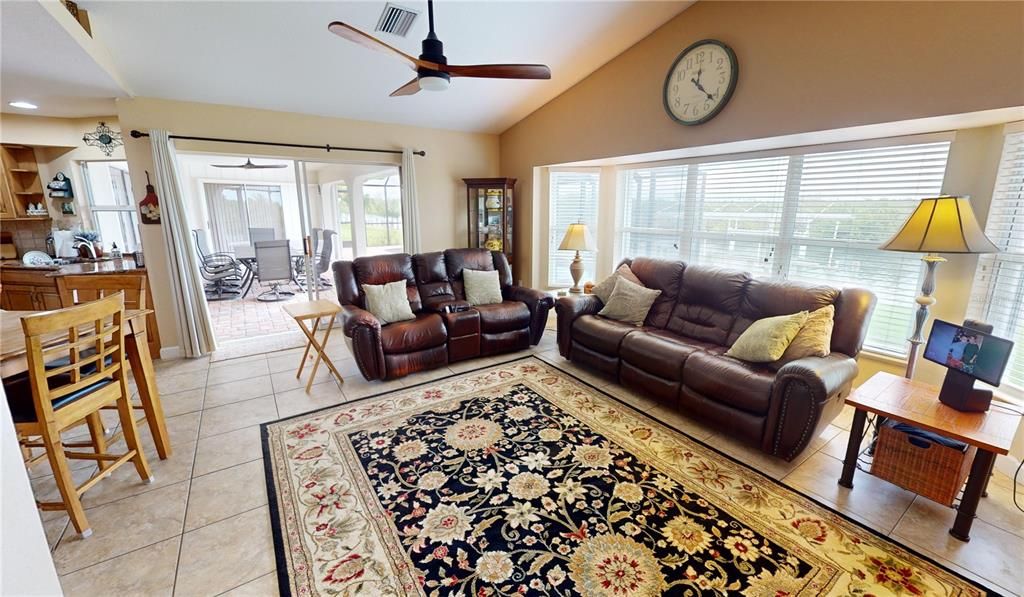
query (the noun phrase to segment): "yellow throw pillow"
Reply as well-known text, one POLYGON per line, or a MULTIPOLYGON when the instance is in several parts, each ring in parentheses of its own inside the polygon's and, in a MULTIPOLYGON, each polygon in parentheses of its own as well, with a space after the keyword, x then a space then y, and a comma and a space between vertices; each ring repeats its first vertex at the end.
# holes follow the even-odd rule
POLYGON ((801 330, 788 346, 779 360, 775 365, 780 366, 794 360, 806 357, 827 357, 830 353, 831 336, 833 331, 835 307, 831 305, 810 312, 801 330))
POLYGON ((803 311, 790 315, 785 315, 760 319, 751 324, 739 337, 725 355, 749 362, 770 363, 780 359, 792 341, 800 331, 808 317, 808 311, 803 311))

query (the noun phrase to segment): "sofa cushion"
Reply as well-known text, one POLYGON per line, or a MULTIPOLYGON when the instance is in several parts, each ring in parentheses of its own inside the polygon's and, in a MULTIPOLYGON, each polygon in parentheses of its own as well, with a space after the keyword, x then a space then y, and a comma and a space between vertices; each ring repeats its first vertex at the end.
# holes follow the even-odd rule
POLYGON ((771 363, 780 359, 792 341, 800 331, 809 316, 805 310, 797 313, 764 318, 754 322, 740 336, 725 355, 749 362, 771 363))
POLYGON ((627 263, 634 274, 646 288, 661 290, 661 293, 654 302, 644 323, 646 327, 665 328, 677 299, 681 281, 687 264, 679 261, 671 261, 641 257, 638 257, 627 263))
POLYGON ((833 287, 808 285, 791 281, 769 280, 751 280, 744 295, 739 309, 732 311, 738 315, 725 344, 731 345, 753 322, 764 318, 804 311, 813 311, 835 303, 841 292, 833 287))
POLYGON ((593 287, 591 293, 601 299, 602 303, 607 303, 614 289, 617 280, 621 277, 638 284, 642 284, 638 278, 633 273, 627 264, 622 264, 609 276, 593 287))
POLYGON ((689 356, 684 364, 683 381, 685 385, 698 393, 738 409, 755 414, 767 414, 775 375, 773 370, 763 365, 748 363, 729 357, 710 354, 705 352, 695 352, 689 356))
POLYGON ((643 329, 634 326, 595 315, 582 315, 573 322, 572 335, 573 340, 591 349, 604 354, 618 357, 620 344, 627 334, 643 329))
POLYGON ((371 256, 356 258, 352 263, 352 268, 356 283, 359 285, 359 301, 354 304, 365 309, 365 295, 360 287, 365 284, 374 285, 380 285, 404 279, 407 283, 407 290, 410 306, 413 312, 419 311, 421 307, 420 298, 412 266, 412 260, 409 254, 385 255, 371 256))
POLYGON ((380 320, 381 324, 386 324, 414 319, 415 317, 410 307, 407 292, 407 285, 405 279, 380 285, 364 284, 360 287, 365 295, 366 309, 380 320))
POLYGON ((443 251, 412 255, 412 259, 415 277, 421 299, 425 307, 430 307, 436 311, 435 304, 455 300, 455 296, 449 281, 443 251))
POLYGON ((715 345, 695 340, 690 341, 662 330, 648 330, 627 335, 622 342, 619 354, 622 359, 642 370, 668 380, 679 381, 683 379, 683 365, 687 358, 693 353, 715 345))
POLYGON ((646 319, 652 305, 662 291, 654 289, 649 289, 621 277, 615 281, 615 287, 610 297, 598 314, 608 318, 637 326, 642 325, 646 319))
POLYGON ((463 275, 464 289, 467 301, 473 306, 498 304, 502 303, 502 293, 499 281, 499 273, 495 270, 482 271, 463 269, 463 275))
POLYGON ((527 328, 530 324, 530 313, 528 308, 524 303, 516 301, 505 301, 497 304, 479 305, 473 307, 480 315, 480 330, 485 333, 502 333, 527 328))
POLYGON ((441 316, 435 313, 420 312, 415 319, 390 324, 381 328, 381 340, 384 353, 389 354, 406 353, 439 346, 446 342, 447 334, 441 316))
POLYGON ((678 301, 666 326, 668 330, 684 336, 720 345, 726 345, 729 334, 742 301, 745 290, 751 279, 746 273, 705 266, 689 265, 684 273, 678 301))

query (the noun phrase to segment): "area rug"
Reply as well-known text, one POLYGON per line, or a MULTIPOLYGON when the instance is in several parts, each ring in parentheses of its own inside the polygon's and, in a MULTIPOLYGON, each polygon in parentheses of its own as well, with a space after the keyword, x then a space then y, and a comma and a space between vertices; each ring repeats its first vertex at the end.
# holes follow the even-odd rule
POLYGON ((536 358, 527 358, 263 425, 266 470, 281 592, 286 595, 539 595, 636 596, 716 594, 768 595, 985 595, 985 591, 944 568, 859 525, 536 358))

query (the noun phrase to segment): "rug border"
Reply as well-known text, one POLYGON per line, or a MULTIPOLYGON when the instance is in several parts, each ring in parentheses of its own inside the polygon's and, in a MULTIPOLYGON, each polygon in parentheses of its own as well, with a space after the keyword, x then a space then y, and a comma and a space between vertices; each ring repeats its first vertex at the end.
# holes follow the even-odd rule
MULTIPOLYGON (((970 584, 977 586, 990 597, 1005 597, 1002 593, 967 577, 930 556, 922 553, 868 526, 799 489, 789 486, 774 478, 758 471, 740 460, 668 423, 660 421, 629 403, 607 392, 554 363, 540 358, 535 353, 497 363, 493 363, 397 389, 388 390, 343 403, 349 405, 376 398, 393 392, 411 389, 443 380, 521 361, 532 359, 551 366, 582 384, 646 417, 650 418, 703 447, 739 465, 756 473, 768 481, 806 499, 883 540, 894 543, 911 554, 970 584)), ((276 498, 276 485, 274 481, 267 427, 288 420, 335 408, 341 405, 337 404, 312 410, 260 424, 260 428, 265 480, 268 491, 268 500, 278 579, 278 586, 281 597, 292 597, 290 583, 287 574, 287 559, 281 529, 281 521, 276 498)))

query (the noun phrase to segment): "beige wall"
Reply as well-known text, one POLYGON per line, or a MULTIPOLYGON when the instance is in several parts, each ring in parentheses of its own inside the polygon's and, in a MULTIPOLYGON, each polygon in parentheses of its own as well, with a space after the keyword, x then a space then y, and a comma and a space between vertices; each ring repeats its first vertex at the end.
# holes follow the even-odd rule
MULTIPOLYGON (((665 150, 1024 105, 1024 3, 711 2, 699 2, 501 135, 501 175, 519 178, 517 222, 520 247, 541 246, 543 239, 533 242, 533 168, 537 166, 665 150), (665 74, 678 52, 694 41, 708 37, 720 39, 734 48, 739 60, 739 81, 730 104, 711 122, 693 128, 676 124, 663 112, 661 92, 665 74)), ((525 250, 516 254, 516 276, 534 282, 534 264, 525 250)))
MULTIPOLYGON (((135 173, 153 169, 148 139, 126 138, 129 130, 165 129, 174 134, 344 146, 397 149, 408 146, 427 151, 427 156, 416 160, 417 191, 420 202, 422 249, 432 251, 467 243, 465 195, 460 178, 498 176, 498 140, 496 135, 466 133, 217 105, 142 98, 117 101, 118 118, 126 136, 125 149, 137 197, 144 195, 144 177, 135 173)), ((166 270, 167 258, 160 227, 142 225, 142 233, 161 332, 162 344, 175 347, 177 339, 174 315, 166 301, 170 295, 170 283, 166 270)), ((314 151, 213 143, 179 142, 178 148, 186 151, 305 158, 317 160, 382 161, 375 154, 314 151)))

